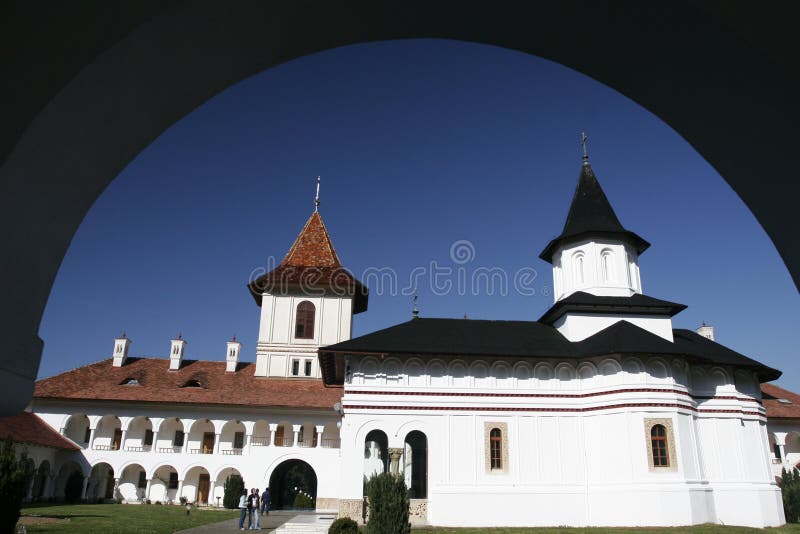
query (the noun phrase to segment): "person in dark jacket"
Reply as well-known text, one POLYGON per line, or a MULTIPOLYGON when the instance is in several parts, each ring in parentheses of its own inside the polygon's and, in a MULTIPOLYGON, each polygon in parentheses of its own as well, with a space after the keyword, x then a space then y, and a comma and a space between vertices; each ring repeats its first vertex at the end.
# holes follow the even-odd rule
POLYGON ((264 491, 261 496, 261 511, 262 515, 268 515, 270 507, 270 491, 268 486, 264 491))

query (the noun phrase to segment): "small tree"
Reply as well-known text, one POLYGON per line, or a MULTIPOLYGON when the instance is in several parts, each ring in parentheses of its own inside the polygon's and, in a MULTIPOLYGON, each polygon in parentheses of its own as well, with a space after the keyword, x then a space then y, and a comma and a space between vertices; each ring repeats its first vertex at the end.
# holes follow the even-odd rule
POLYGON ((782 470, 781 479, 779 485, 782 491, 782 495, 785 517, 787 523, 795 523, 800 522, 800 473, 797 468, 787 472, 785 468, 782 470))
POLYGON ((366 534, 410 534, 409 511, 409 501, 407 488, 403 477, 396 477, 388 473, 383 473, 374 476, 367 482, 367 493, 369 500, 369 519, 366 529, 366 534))
POLYGON ((17 459, 12 439, 10 434, 0 449, 0 503, 0 532, 15 532, 16 523, 19 519, 22 500, 25 494, 27 478, 27 466, 28 462, 27 451, 23 451, 17 459))
POLYGON ((80 471, 73 471, 69 476, 65 484, 64 495, 65 501, 69 503, 75 503, 81 500, 82 494, 84 477, 80 471))
POLYGON ((358 524, 352 518, 343 517, 335 520, 329 527, 328 534, 359 534, 358 524))
POLYGON ((223 507, 230 509, 234 509, 238 508, 239 501, 245 486, 241 476, 232 474, 227 477, 224 486, 223 507))

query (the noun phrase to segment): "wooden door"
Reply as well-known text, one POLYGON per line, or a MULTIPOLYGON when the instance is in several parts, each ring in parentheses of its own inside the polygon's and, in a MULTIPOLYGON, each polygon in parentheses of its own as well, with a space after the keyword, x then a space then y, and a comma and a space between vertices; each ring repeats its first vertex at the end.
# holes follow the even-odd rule
POLYGON ((215 434, 212 432, 206 432, 203 434, 202 449, 202 454, 212 454, 214 449, 215 438, 215 434))
POLYGON ((284 446, 284 427, 280 424, 276 430, 275 437, 275 446, 284 446))
POLYGON ((115 450, 120 450, 121 447, 122 431, 121 429, 115 429, 112 445, 112 449, 115 450))
POLYGON ((207 504, 208 502, 209 494, 210 478, 209 474, 200 474, 199 478, 198 487, 198 491, 197 502, 200 503, 207 504))

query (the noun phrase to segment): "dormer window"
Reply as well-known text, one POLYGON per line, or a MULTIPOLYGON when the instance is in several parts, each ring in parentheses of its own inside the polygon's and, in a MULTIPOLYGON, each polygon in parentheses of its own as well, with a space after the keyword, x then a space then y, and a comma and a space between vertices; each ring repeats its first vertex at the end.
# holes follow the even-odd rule
POLYGON ((313 339, 314 335, 315 307, 313 303, 309 301, 303 301, 297 307, 295 327, 295 338, 302 339, 313 339))
POLYGON ((137 386, 141 384, 140 383, 138 379, 133 377, 128 377, 119 384, 122 385, 137 386))
POLYGON ((201 388, 203 387, 201 383, 201 382, 196 379, 190 379, 182 386, 180 387, 187 388, 201 388))

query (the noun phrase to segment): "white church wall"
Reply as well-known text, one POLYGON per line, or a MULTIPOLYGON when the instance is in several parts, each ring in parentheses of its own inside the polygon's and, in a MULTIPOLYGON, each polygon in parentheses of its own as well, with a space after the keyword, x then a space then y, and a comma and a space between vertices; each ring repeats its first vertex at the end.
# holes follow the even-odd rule
POLYGON ((663 315, 627 315, 619 314, 611 316, 606 314, 593 314, 572 312, 564 315, 554 322, 553 326, 569 340, 574 342, 583 340, 623 320, 631 323, 643 329, 667 340, 673 343, 672 323, 671 318, 663 315))
POLYGON ((753 395, 753 376, 740 376, 738 389, 730 370, 720 367, 688 365, 682 358, 599 358, 582 361, 522 362, 502 359, 458 358, 409 359, 404 362, 370 357, 350 360, 351 376, 345 385, 341 498, 356 501, 361 498, 364 437, 372 428, 386 431, 391 447, 403 445, 400 429, 411 420, 423 421, 429 445, 428 522, 455 526, 616 525, 679 525, 713 522, 753 525, 775 525, 783 522, 778 490, 770 476, 762 409, 753 395), (668 422, 670 467, 652 467, 648 421, 668 422), (508 453, 504 470, 487 472, 487 424, 504 427, 508 453), (762 515, 739 512, 749 498, 758 500, 765 507, 762 515), (708 394, 693 396, 695 388, 708 394))
POLYGON ((583 291, 594 295, 611 296, 629 296, 642 291, 638 267, 638 257, 634 249, 618 241, 597 239, 573 242, 556 250, 553 259, 554 300, 557 301, 568 296, 577 291, 583 291))

